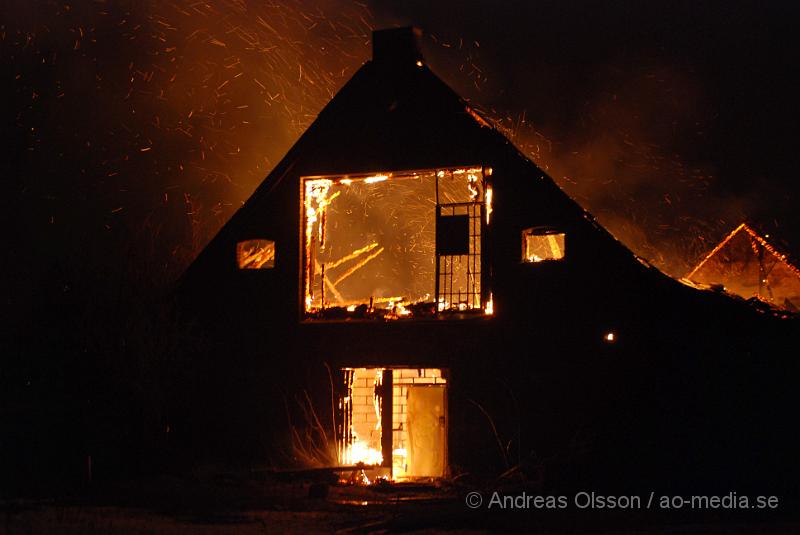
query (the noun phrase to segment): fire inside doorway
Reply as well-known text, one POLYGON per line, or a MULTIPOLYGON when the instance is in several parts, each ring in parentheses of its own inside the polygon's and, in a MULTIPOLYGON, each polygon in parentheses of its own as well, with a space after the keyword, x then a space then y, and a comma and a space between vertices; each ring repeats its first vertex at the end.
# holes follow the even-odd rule
POLYGON ((447 470, 447 370, 435 368, 412 369, 408 368, 347 368, 342 370, 342 394, 339 400, 338 445, 339 463, 346 466, 362 464, 372 468, 373 477, 404 480, 445 477, 447 470))

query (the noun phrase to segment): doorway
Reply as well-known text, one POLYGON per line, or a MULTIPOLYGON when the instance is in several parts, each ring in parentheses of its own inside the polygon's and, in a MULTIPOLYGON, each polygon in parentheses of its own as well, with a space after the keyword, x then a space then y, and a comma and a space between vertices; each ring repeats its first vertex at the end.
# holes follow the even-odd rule
POLYGON ((342 466, 361 465, 375 468, 375 473, 393 480, 402 480, 444 477, 447 473, 447 388, 449 383, 447 370, 436 368, 364 368, 343 368, 337 427, 337 439, 339 462, 342 466))
POLYGON ((408 437, 406 465, 406 476, 410 478, 427 477, 444 477, 446 466, 445 460, 446 446, 445 385, 413 385, 408 388, 407 401, 407 421, 408 437))

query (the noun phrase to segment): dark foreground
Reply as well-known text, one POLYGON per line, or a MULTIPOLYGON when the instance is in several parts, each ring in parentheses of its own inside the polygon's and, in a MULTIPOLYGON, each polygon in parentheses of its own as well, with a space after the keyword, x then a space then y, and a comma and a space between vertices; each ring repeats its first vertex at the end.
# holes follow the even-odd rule
MULTIPOLYGON (((475 509, 466 506, 466 496, 477 488, 453 484, 435 486, 395 485, 365 487, 316 485, 309 493, 311 483, 278 481, 263 477, 204 476, 187 478, 166 477, 100 486, 58 498, 3 499, 0 503, 0 533, 20 534, 169 534, 358 533, 586 533, 745 534, 800 534, 800 522, 793 513, 795 505, 788 502, 771 511, 724 510, 685 512, 642 510, 588 511, 571 508, 561 511, 513 510, 482 506, 475 509)), ((521 493, 526 489, 506 486, 500 491, 508 494, 521 493)), ((483 496, 490 497, 494 489, 479 488, 483 496)))

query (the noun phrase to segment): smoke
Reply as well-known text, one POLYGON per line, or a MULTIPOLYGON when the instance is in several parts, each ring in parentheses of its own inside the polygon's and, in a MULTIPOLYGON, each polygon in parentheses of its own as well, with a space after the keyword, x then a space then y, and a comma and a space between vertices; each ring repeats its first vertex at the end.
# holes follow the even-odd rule
MULTIPOLYGON (((733 28, 710 50, 697 50, 675 28, 699 34, 706 30, 686 6, 655 15, 595 6, 565 6, 563 2, 535 4, 480 2, 454 6, 430 2, 368 3, 290 1, 275 3, 234 0, 155 2, 30 2, 15 0, 3 4, 0 40, 6 109, 10 114, 4 134, 10 158, 4 162, 3 223, 15 238, 9 249, 20 267, 69 257, 126 263, 133 247, 144 262, 174 277, 246 199, 318 113, 368 56, 371 28, 413 23, 425 29, 428 61, 447 82, 489 115, 564 188, 632 249, 673 275, 683 275, 699 256, 745 215, 762 214, 779 192, 769 177, 755 181, 748 172, 732 178, 765 144, 736 145, 738 160, 719 146, 736 139, 737 125, 720 112, 720 71, 731 72, 715 65, 723 53, 746 58, 742 46, 757 47, 756 38, 741 38, 753 18, 736 11, 724 21, 733 28)), ((779 203, 788 210, 795 205, 791 193, 779 203)), ((713 8, 698 18, 716 16, 713 8)))
POLYGON ((718 171, 711 158, 695 149, 705 144, 713 107, 697 80, 669 66, 660 65, 621 70, 608 66, 597 68, 592 86, 594 93, 586 97, 567 121, 537 125, 522 120, 511 133, 518 145, 545 169, 565 191, 596 216, 601 223, 635 252, 666 272, 679 277, 688 272, 698 257, 713 245, 713 240, 746 217, 753 207, 746 197, 733 198, 720 195, 715 186, 718 181, 718 171), (537 127, 544 131, 548 143, 543 144, 537 127))
POLYGON ((10 146, 3 197, 8 206, 2 213, 17 240, 10 248, 17 267, 65 261, 111 263, 123 270, 133 258, 161 273, 160 280, 174 277, 245 200, 339 88, 368 57, 369 14, 364 6, 333 1, 272 3, 223 0, 208 2, 24 2, 20 0, 3 4, 0 44, 3 78, 12 82, 3 89, 11 126, 4 136, 10 146))
POLYGON ((412 0, 397 4, 375 0, 376 19, 387 24, 417 24, 429 32, 425 54, 437 73, 487 115, 529 156, 550 174, 560 186, 632 250, 672 276, 682 277, 729 231, 747 218, 773 230, 782 223, 787 237, 800 228, 784 197, 796 198, 796 191, 786 190, 786 170, 791 168, 791 151, 786 149, 780 115, 761 113, 766 99, 788 93, 788 88, 768 90, 763 82, 784 71, 777 54, 792 34, 781 22, 783 9, 765 10, 752 6, 699 6, 678 3, 670 6, 569 4, 561 2, 511 3, 470 2, 456 12, 442 5, 431 6, 412 0))

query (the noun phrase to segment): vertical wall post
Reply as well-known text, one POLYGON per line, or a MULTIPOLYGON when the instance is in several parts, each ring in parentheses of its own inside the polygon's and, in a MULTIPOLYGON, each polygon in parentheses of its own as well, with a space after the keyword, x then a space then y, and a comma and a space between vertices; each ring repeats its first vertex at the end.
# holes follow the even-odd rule
POLYGON ((381 448, 383 459, 382 467, 387 467, 391 470, 392 466, 393 434, 393 370, 384 368, 382 380, 381 407, 381 448))

